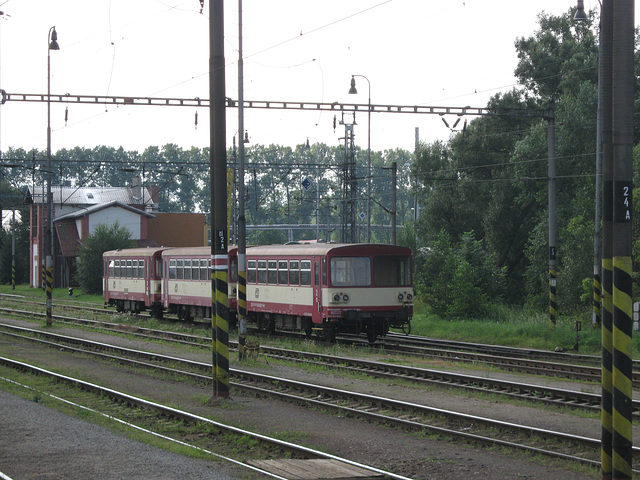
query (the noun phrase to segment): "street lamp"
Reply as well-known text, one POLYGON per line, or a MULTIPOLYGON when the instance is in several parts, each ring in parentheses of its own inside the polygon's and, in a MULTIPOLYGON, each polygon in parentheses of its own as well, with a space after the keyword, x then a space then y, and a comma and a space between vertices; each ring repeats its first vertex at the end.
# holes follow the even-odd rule
POLYGON ((368 128, 367 149, 368 153, 367 170, 367 197, 366 201, 367 219, 367 242, 371 242, 371 148, 370 144, 371 134, 371 85, 369 79, 363 75, 352 75, 351 86, 348 93, 351 94, 358 94, 356 87, 355 77, 360 77, 365 79, 368 84, 368 128))
POLYGON ((46 325, 49 326, 52 324, 52 303, 53 271, 54 240, 53 229, 53 205, 51 188, 52 178, 51 141, 50 82, 51 78, 50 57, 51 50, 59 50, 60 48, 57 42, 57 33, 54 26, 49 29, 48 38, 47 69, 48 73, 47 104, 47 210, 48 228, 45 240, 45 251, 48 247, 46 258, 46 325))

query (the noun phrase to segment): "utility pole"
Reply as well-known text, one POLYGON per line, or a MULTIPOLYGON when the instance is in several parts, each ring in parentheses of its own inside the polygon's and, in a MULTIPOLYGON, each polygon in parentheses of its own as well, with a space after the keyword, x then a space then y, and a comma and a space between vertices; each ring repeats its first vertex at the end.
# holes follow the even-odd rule
POLYGON ((556 220, 556 182, 555 134, 555 128, 554 107, 552 103, 547 119, 548 129, 548 210, 549 259, 549 303, 550 325, 552 329, 556 329, 557 308, 556 297, 557 271, 556 220))
POLYGON ((210 0, 209 24, 210 50, 209 72, 210 106, 210 177, 211 199, 211 254, 212 276, 212 328, 214 397, 229 398, 229 366, 228 301, 227 218, 226 165, 226 137, 225 84, 224 31, 223 0, 210 0))
POLYGON ((632 219, 634 111, 634 86, 635 82, 634 67, 634 0, 616 0, 613 4, 612 134, 613 146, 613 240, 612 244, 613 264, 613 431, 612 439, 613 479, 632 479, 632 474, 632 327, 633 323, 632 290, 632 219))
POLYGON ((12 290, 15 290, 16 280, 16 273, 15 250, 15 208, 12 212, 12 268, 12 290))
POLYGON ((343 185, 342 243, 352 243, 356 242, 356 225, 357 227, 356 216, 357 180, 354 147, 354 131, 355 119, 352 123, 348 123, 343 120, 340 122, 345 126, 344 149, 343 185))

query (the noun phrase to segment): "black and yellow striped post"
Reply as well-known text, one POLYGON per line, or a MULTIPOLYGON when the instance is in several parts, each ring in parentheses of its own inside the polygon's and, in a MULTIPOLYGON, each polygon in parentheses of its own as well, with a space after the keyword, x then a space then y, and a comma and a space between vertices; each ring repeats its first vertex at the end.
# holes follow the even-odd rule
POLYGON ((12 280, 11 282, 12 286, 12 290, 15 290, 16 282, 16 260, 15 262, 16 257, 15 236, 15 222, 16 224, 15 215, 15 208, 12 212, 12 220, 11 224, 12 238, 12 246, 11 250, 12 254, 12 280))
POLYGON ((53 269, 52 258, 49 254, 46 258, 46 325, 51 327, 52 323, 52 302, 53 280, 53 269))
POLYGON ((618 0, 613 2, 612 123, 613 179, 613 233, 612 237, 613 297, 613 405, 612 463, 614 479, 632 479, 632 328, 633 320, 632 289, 632 199, 634 116, 634 0, 618 0))
POLYGON ((556 166, 555 143, 555 108, 552 102, 546 117, 547 122, 548 152, 548 224, 549 246, 549 301, 550 329, 556 329, 557 313, 556 291, 557 279, 557 273, 556 269, 557 265, 556 228, 556 166))
POLYGON ((604 0, 601 10, 600 49, 599 71, 601 115, 602 169, 603 178, 602 205, 602 271, 601 350, 602 354, 601 383, 601 472, 603 480, 608 480, 612 478, 613 465, 612 450, 613 422, 613 274, 612 251, 613 221, 613 165, 612 132, 612 19, 613 12, 611 0, 604 0))
POLYGON ((211 248, 212 270, 212 317, 213 373, 214 397, 229 397, 229 376, 228 289, 228 261, 226 171, 227 167, 226 152, 226 118, 224 36, 224 13, 222 0, 210 0, 209 23, 210 58, 209 65, 210 119, 210 178, 211 200, 211 248))
MULTIPOLYGON (((612 261, 610 255, 606 257, 603 249, 603 277, 602 318, 601 337, 602 341, 601 395, 601 467, 603 480, 610 479, 612 471, 613 392, 613 307, 613 301, 611 292, 613 281, 612 261)), ((603 238, 603 247, 606 245, 603 238)))
POLYGON ((601 318, 602 314, 601 312, 602 296, 602 288, 600 270, 594 270, 593 283, 593 301, 592 324, 593 328, 599 328, 602 322, 601 318))
POLYGON ((229 379, 229 343, 228 280, 227 253, 219 253, 215 255, 212 263, 214 267, 213 274, 214 278, 213 283, 215 286, 215 320, 211 330, 215 329, 215 335, 213 335, 215 358, 214 362, 215 366, 214 378, 216 397, 228 397, 230 384, 229 379))

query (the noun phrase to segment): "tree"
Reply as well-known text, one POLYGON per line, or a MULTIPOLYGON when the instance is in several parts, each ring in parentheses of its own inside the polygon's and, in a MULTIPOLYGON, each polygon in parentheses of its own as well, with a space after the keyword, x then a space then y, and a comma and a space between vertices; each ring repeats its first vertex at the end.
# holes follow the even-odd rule
POLYGON ((88 293, 102 293, 102 257, 103 253, 110 250, 130 248, 134 247, 135 243, 131 238, 131 233, 126 228, 121 227, 117 222, 110 226, 99 224, 91 235, 82 241, 78 256, 75 261, 76 268, 75 279, 83 290, 88 293))
POLYGON ((473 231, 463 234, 459 242, 455 242, 447 232, 442 230, 434 241, 433 246, 425 253, 420 270, 416 274, 416 288, 423 303, 428 306, 433 313, 444 318, 465 318, 486 316, 491 305, 499 302, 505 286, 504 269, 495 268, 495 258, 487 250, 483 241, 475 240, 473 231))

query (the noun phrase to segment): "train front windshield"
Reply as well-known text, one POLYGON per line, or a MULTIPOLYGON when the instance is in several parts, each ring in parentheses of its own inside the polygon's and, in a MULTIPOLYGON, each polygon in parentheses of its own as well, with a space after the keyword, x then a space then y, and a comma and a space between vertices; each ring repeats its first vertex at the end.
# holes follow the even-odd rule
POLYGON ((339 287, 398 286, 411 286, 410 261, 409 256, 375 256, 373 257, 333 257, 330 262, 331 282, 332 286, 339 287))

